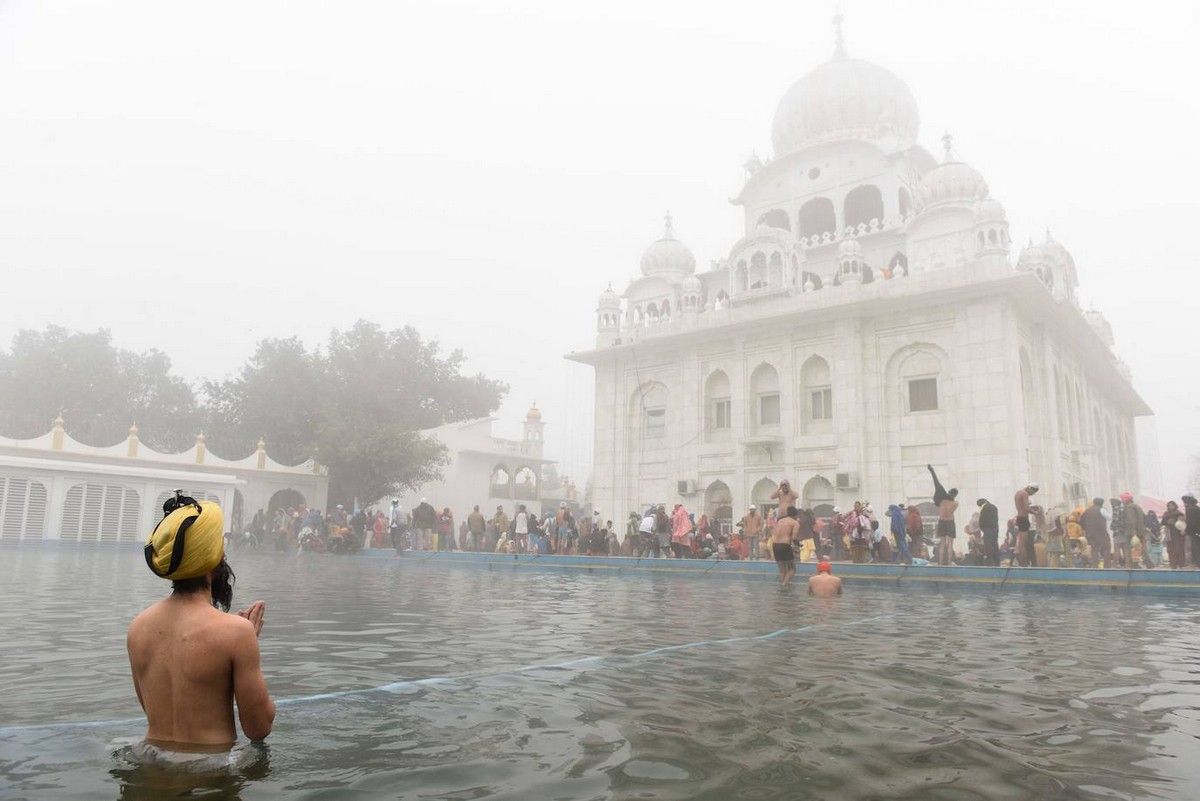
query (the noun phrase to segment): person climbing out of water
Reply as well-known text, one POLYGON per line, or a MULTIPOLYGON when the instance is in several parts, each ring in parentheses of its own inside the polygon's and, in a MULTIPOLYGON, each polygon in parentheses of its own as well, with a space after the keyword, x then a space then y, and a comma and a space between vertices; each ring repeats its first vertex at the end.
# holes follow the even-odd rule
POLYGON ((258 637, 262 629, 265 606, 261 600, 235 614, 226 614, 231 607, 235 576, 224 555, 223 516, 219 505, 207 502, 201 504, 179 492, 164 504, 164 517, 151 534, 143 550, 148 567, 156 576, 172 581, 172 594, 141 612, 132 622, 127 633, 127 649, 135 692, 147 718, 146 743, 174 751, 228 750, 238 738, 233 716, 235 700, 243 733, 251 740, 262 740, 271 733, 276 710, 261 671, 258 637))
POLYGON ((936 531, 937 541, 937 562, 941 565, 950 565, 954 563, 954 553, 953 542, 956 536, 956 530, 954 516, 959 504, 956 499, 958 492, 957 488, 953 488, 947 491, 940 482, 932 465, 926 465, 934 483, 933 503, 938 506, 938 519, 936 531))

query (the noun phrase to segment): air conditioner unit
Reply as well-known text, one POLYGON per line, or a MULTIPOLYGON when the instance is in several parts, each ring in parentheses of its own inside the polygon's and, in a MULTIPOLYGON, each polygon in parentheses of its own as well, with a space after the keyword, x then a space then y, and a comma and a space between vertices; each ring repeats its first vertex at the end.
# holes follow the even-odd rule
POLYGON ((840 490, 848 490, 857 489, 859 485, 858 477, 857 473, 848 472, 844 473, 836 473, 835 480, 836 488, 840 490))
POLYGON ((679 480, 677 483, 677 494, 681 496, 686 496, 695 494, 697 490, 696 483, 694 480, 679 480))

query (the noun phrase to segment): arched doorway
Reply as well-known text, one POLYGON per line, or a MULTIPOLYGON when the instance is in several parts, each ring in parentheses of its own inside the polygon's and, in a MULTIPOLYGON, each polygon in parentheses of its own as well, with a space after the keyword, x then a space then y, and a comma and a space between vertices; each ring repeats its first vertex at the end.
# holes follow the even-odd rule
POLYGON ((778 507, 778 501, 770 497, 777 490, 778 486, 774 481, 768 478, 761 478, 754 486, 751 493, 751 497, 752 503, 756 506, 759 513, 765 518, 770 512, 778 507))
POLYGON ((724 535, 729 535, 732 531, 732 497, 730 489, 724 482, 718 480, 711 483, 705 491, 704 504, 704 513, 708 515, 710 524, 710 529, 724 535))
POLYGON ((808 481, 803 489, 802 500, 804 507, 812 511, 815 517, 819 519, 823 518, 827 519, 832 517, 834 504, 834 490, 830 482, 822 476, 816 476, 808 481))
POLYGON ((299 492, 293 489, 288 488, 276 491, 269 500, 266 512, 269 518, 278 509, 298 509, 306 505, 304 496, 299 492))

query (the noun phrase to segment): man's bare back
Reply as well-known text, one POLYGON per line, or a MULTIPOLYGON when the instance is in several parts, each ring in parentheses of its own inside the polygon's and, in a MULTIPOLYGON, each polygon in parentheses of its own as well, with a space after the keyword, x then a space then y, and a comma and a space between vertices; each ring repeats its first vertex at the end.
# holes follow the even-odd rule
POLYGON ((799 523, 793 518, 789 516, 784 516, 777 521, 771 535, 771 540, 772 544, 791 544, 797 539, 800 530, 799 523))
POLYGON ((156 744, 177 748, 190 745, 229 746, 237 739, 232 702, 236 699, 243 732, 251 740, 261 740, 271 733, 275 712, 261 670, 257 636, 262 627, 264 606, 261 601, 235 615, 216 610, 207 592, 197 592, 185 595, 175 594, 146 609, 134 619, 127 633, 127 646, 135 690, 148 719, 146 739, 156 744))
POLYGON ((820 597, 834 597, 842 594, 842 583, 841 579, 828 573, 821 573, 817 575, 809 578, 808 585, 808 594, 820 597))

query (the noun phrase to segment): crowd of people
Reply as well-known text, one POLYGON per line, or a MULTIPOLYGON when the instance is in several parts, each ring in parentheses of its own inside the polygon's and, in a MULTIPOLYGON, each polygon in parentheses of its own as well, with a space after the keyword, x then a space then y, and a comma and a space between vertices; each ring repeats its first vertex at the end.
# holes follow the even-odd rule
POLYGON ((1169 503, 1162 515, 1144 511, 1129 492, 1112 499, 1095 498, 1089 506, 1050 515, 1033 501, 1040 488, 1033 482, 1017 490, 1012 501, 1013 514, 1002 528, 999 506, 981 497, 965 526, 958 528, 958 489, 946 489, 930 465, 936 518, 929 521, 916 505, 893 503, 880 516, 869 501, 858 501, 844 513, 837 505, 822 515, 798 506, 798 494, 782 480, 765 515, 753 503, 735 524, 688 512, 683 503, 654 505, 629 515, 622 538, 611 520, 602 520, 599 510, 577 516, 565 502, 540 517, 521 503, 509 514, 501 505, 488 517, 476 506, 459 521, 448 506, 439 510, 424 498, 409 511, 395 498, 384 508, 346 509, 340 505, 327 514, 302 506, 255 513, 246 533, 231 543, 233 549, 247 545, 285 550, 351 553, 363 548, 392 548, 397 556, 416 550, 742 560, 771 559, 781 563, 791 559, 947 565, 1154 568, 1200 567, 1200 506, 1191 494, 1169 503))

